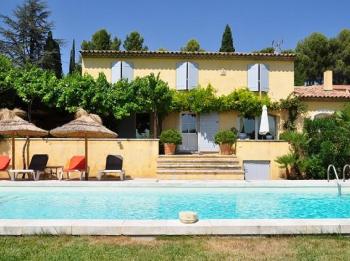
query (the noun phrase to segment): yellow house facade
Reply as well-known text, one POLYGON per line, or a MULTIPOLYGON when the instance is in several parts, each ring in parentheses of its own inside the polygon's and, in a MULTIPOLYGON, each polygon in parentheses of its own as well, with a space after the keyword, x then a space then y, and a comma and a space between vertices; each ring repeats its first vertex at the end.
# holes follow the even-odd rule
MULTIPOLYGON (((169 87, 180 91, 184 91, 201 86, 205 87, 210 84, 215 90, 218 95, 226 95, 238 88, 247 88, 253 92, 267 94, 274 102, 284 98, 294 92, 294 54, 227 53, 216 53, 200 52, 196 53, 184 52, 147 52, 139 51, 135 52, 117 51, 81 51, 82 57, 82 72, 97 78, 100 73, 104 73, 109 81, 113 83, 123 78, 130 80, 148 75, 151 73, 160 74, 160 78, 168 83, 169 87)), ((279 135, 282 130, 283 123, 286 119, 286 114, 281 112, 269 112, 269 118, 270 132, 268 137, 259 135, 260 118, 247 119, 241 118, 238 112, 233 111, 229 112, 215 112, 204 114, 198 114, 190 112, 170 113, 162 122, 162 129, 176 128, 182 133, 182 145, 177 149, 187 152, 216 152, 219 148, 214 142, 214 136, 217 131, 235 128, 241 132, 237 150, 237 155, 243 167, 245 161, 264 162, 269 164, 267 178, 279 178, 284 175, 282 171, 274 160, 278 156, 288 152, 288 143, 279 140, 279 135)), ((134 123, 134 129, 139 124, 134 123)), ((131 121, 129 125, 136 121, 131 121)))

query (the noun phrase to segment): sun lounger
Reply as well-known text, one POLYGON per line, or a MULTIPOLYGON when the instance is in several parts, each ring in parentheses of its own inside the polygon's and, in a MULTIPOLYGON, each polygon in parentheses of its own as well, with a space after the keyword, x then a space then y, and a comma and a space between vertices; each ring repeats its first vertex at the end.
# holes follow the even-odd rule
POLYGON ((106 174, 119 174, 120 176, 120 180, 124 180, 125 175, 125 171, 122 169, 123 163, 123 159, 121 156, 117 155, 108 155, 106 159, 106 166, 104 170, 99 171, 99 172, 96 179, 101 180, 102 176, 106 174))
POLYGON ((46 154, 37 154, 33 155, 30 163, 28 169, 21 170, 19 169, 15 169, 9 170, 9 174, 12 181, 16 180, 18 174, 27 174, 32 176, 34 181, 35 180, 39 180, 40 178, 40 174, 43 174, 45 170, 48 160, 48 155, 46 154))
POLYGON ((7 171, 8 173, 8 169, 10 165, 10 161, 11 161, 9 157, 7 156, 0 156, 0 171, 7 171))
POLYGON ((86 165, 85 159, 86 161, 85 156, 74 156, 70 159, 68 168, 58 173, 58 177, 60 181, 61 179, 62 181, 64 173, 67 173, 67 177, 69 180, 70 176, 70 173, 77 172, 81 173, 80 174, 80 180, 83 180, 84 176, 85 177, 87 170, 84 168, 86 168, 85 163, 86 165))

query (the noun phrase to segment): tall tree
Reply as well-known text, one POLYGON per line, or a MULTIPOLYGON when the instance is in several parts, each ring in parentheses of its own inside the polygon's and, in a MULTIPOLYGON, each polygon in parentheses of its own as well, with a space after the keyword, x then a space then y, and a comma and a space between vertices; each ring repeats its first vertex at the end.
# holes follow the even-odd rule
POLYGON ((106 29, 101 29, 93 34, 92 37, 91 41, 88 41, 84 40, 81 45, 82 50, 119 50, 120 48, 121 40, 116 37, 115 37, 112 42, 111 38, 111 34, 108 33, 106 29))
POLYGON ((311 85, 317 83, 321 84, 323 80, 323 72, 328 69, 332 68, 333 55, 330 47, 330 43, 327 37, 320 33, 313 33, 303 40, 298 43, 296 49, 295 72, 295 85, 304 85, 304 83, 311 85))
POLYGON ((21 5, 17 6, 13 13, 13 18, 9 16, 0 15, 0 19, 2 20, 4 26, 0 26, 0 34, 2 37, 0 40, 0 51, 11 58, 16 64, 22 66, 28 62, 38 64, 43 54, 47 34, 53 28, 53 23, 48 21, 50 12, 47 8, 46 2, 39 0, 27 0, 21 5))
POLYGON ((190 39, 185 46, 180 49, 181 51, 186 52, 204 52, 204 51, 200 46, 199 42, 195 39, 190 39))
POLYGON ((40 62, 42 68, 48 70, 50 70, 54 72, 57 78, 61 78, 62 76, 62 67, 60 49, 59 43, 55 40, 53 39, 51 30, 49 31, 45 46, 44 47, 44 51, 43 56, 40 62))
POLYGON ((267 47, 265 48, 264 48, 258 51, 254 51, 254 53, 274 53, 275 51, 276 50, 272 47, 267 47))
POLYGON ((131 32, 129 35, 127 35, 125 40, 124 41, 123 46, 126 51, 145 51, 149 50, 147 46, 144 46, 144 38, 138 32, 134 31, 135 32, 131 32))
POLYGON ((235 52, 235 49, 233 45, 233 40, 232 33, 231 29, 227 23, 225 30, 223 34, 222 39, 221 46, 219 51, 222 52, 235 52))
POLYGON ((334 84, 350 84, 350 30, 344 29, 339 33, 337 37, 330 40, 331 51, 335 54, 332 56, 334 59, 333 63, 334 77, 334 84))
POLYGON ((75 41, 73 38, 73 42, 72 47, 70 53, 70 57, 69 70, 69 74, 72 74, 75 70, 76 66, 75 59, 75 41))

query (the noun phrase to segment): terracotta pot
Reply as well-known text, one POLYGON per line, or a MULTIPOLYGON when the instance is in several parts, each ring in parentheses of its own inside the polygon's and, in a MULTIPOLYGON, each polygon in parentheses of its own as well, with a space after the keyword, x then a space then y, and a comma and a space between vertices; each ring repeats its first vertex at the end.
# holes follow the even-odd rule
POLYGON ((176 144, 170 143, 165 143, 164 146, 164 151, 165 155, 171 155, 175 154, 176 146, 176 144))
POLYGON ((220 154, 225 155, 231 155, 233 153, 232 148, 232 144, 224 143, 226 144, 221 144, 219 145, 220 149, 220 154))

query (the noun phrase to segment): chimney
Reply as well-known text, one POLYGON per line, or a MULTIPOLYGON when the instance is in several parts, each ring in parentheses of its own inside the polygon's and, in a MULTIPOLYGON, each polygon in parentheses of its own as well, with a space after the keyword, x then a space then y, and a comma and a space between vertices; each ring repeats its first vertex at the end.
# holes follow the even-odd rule
POLYGON ((325 91, 329 91, 333 90, 333 72, 330 70, 328 70, 324 72, 323 87, 323 88, 325 91))

